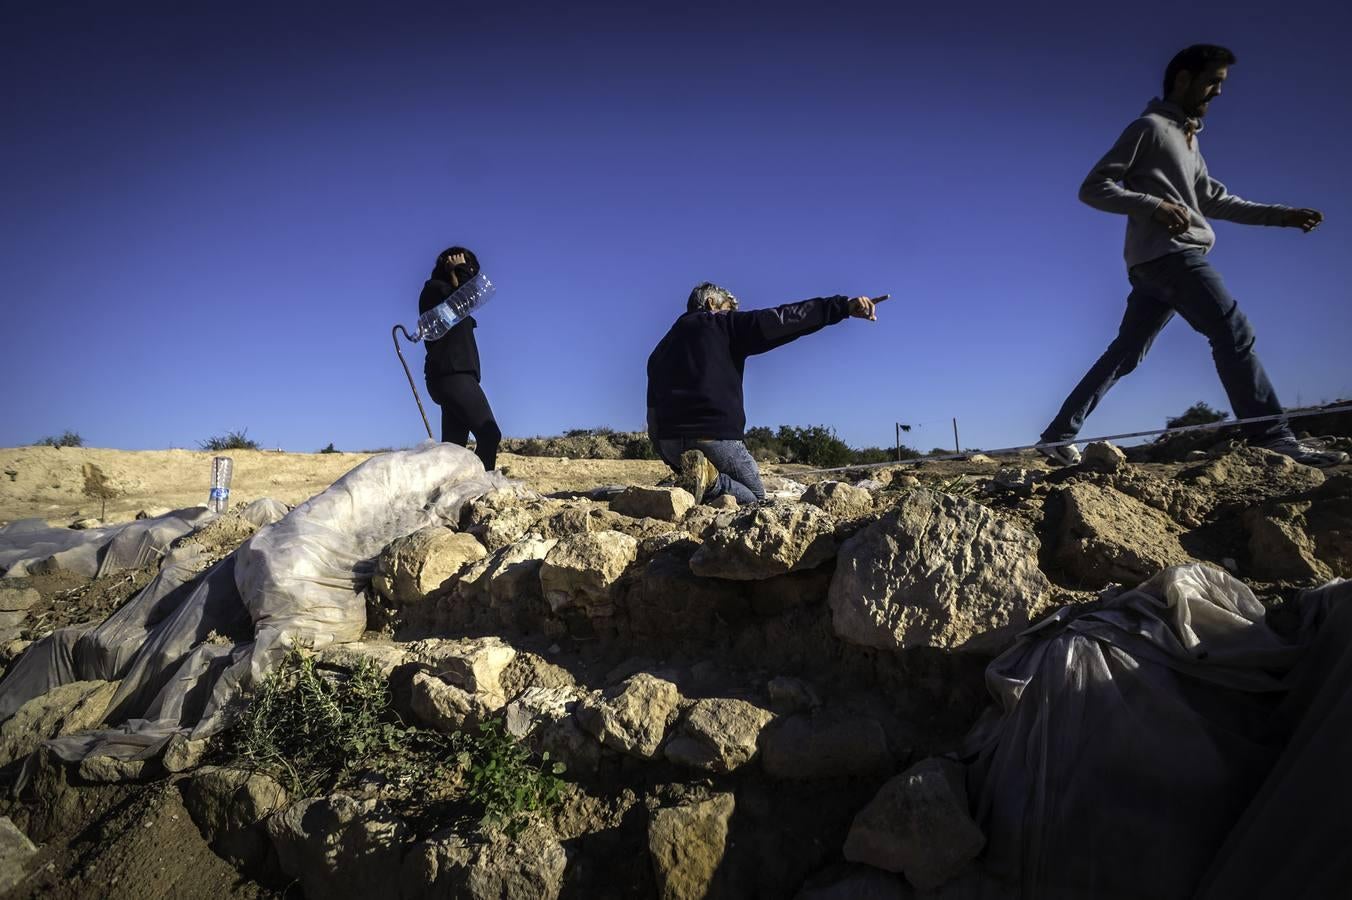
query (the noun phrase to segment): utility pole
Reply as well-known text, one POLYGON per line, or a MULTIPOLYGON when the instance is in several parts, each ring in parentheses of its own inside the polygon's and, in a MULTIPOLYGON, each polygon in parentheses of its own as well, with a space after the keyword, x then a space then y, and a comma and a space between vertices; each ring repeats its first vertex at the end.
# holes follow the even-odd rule
POLYGON ((955 453, 960 454, 962 451, 960 446, 958 428, 956 417, 952 419, 953 425, 955 453))
POLYGON ((896 455, 896 461, 901 463, 901 442, 900 438, 901 430, 901 425, 898 421, 895 425, 896 455))

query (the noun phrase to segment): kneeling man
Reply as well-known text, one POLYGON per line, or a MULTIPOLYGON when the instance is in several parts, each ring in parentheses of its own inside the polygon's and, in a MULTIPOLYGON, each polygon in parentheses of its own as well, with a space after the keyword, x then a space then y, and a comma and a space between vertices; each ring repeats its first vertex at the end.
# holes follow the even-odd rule
POLYGON ((743 397, 743 376, 746 357, 763 353, 852 316, 876 322, 875 306, 889 295, 874 298, 837 296, 807 300, 762 310, 737 311, 737 300, 725 289, 706 281, 694 288, 689 297, 686 311, 672 326, 648 359, 648 430, 658 455, 680 476, 680 482, 699 502, 727 494, 744 504, 764 499, 765 494, 756 463, 743 442, 746 420, 743 397))

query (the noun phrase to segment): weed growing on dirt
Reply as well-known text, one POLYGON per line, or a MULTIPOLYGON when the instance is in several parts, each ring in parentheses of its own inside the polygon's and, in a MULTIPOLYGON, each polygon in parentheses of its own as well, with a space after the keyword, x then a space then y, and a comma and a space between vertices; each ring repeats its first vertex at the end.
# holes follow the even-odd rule
POLYGON ((247 429, 229 432, 223 436, 214 436, 198 443, 200 448, 207 451, 244 450, 261 450, 260 442, 247 438, 247 429))
POLYGON ((330 786, 361 760, 397 748, 408 730, 387 716, 390 699, 387 681, 374 665, 365 660, 347 678, 320 671, 312 657, 293 649, 255 689, 249 705, 241 714, 234 728, 234 751, 242 760, 277 777, 291 793, 304 797, 320 786, 330 786))
POLYGON ((480 724, 478 736, 462 732, 456 735, 462 747, 459 758, 466 768, 467 797, 483 811, 480 821, 481 827, 500 829, 510 835, 518 833, 535 814, 551 810, 559 804, 567 785, 560 777, 565 768, 562 762, 550 762, 547 750, 536 765, 529 751, 503 730, 501 723, 491 720, 480 724))
POLYGON ((494 720, 452 735, 404 725, 390 708, 389 682, 374 664, 364 660, 346 677, 319 669, 311 655, 293 649, 255 689, 248 707, 239 714, 232 731, 230 754, 244 764, 276 777, 294 796, 313 796, 336 788, 353 776, 378 774, 415 814, 427 816, 467 806, 482 828, 515 834, 536 815, 548 813, 558 805, 568 785, 560 777, 564 766, 544 756, 539 762, 494 720))

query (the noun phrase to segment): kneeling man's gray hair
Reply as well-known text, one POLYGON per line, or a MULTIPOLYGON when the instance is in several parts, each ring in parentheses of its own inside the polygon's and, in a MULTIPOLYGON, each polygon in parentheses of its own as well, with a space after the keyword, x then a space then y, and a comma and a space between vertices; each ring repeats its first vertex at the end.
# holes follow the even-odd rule
POLYGON ((687 312, 696 312, 704 309, 708 300, 713 300, 715 306, 720 307, 730 305, 735 309, 737 305, 737 300, 728 290, 710 282, 703 282, 694 288, 689 296, 687 307, 687 312))

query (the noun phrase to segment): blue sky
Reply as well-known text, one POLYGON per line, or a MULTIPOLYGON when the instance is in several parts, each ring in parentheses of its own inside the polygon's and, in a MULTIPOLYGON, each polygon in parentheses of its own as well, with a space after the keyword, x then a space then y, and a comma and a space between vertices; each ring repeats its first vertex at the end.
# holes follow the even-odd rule
MULTIPOLYGON (((830 424, 852 445, 891 444, 894 421, 914 423, 910 444, 948 446, 955 415, 967 447, 1031 442, 1115 332, 1127 288, 1121 253, 1123 221, 1077 203, 1079 180, 1153 94, 1171 53, 1197 40, 1229 44, 1240 57, 1201 138, 1212 173, 1244 198, 1321 208, 1327 222, 1312 234, 1219 223, 1214 262, 1256 326, 1260 353, 1286 405, 1352 396, 1348 153, 1352 83, 1342 63, 1351 16, 1341 4, 1145 4, 1099 12, 1086 5, 976 2, 916 10, 905 4, 441 4, 6 4, 0 12, 0 69, 11 86, 0 101, 7 137, 0 147, 6 241, 0 246, 2 446, 22 444, 71 428, 96 447, 182 448, 233 429, 287 450, 408 446, 423 430, 390 341, 390 326, 416 320, 416 297, 437 250, 456 242, 474 248, 499 290, 478 328, 486 390, 505 433, 522 436, 595 425, 642 427, 645 358, 701 279, 727 285, 748 308, 827 294, 892 293, 876 324, 850 321, 749 362, 746 389, 750 424, 830 424)), ((1176 320, 1088 422, 1086 435, 1152 428, 1199 399, 1228 410, 1205 340, 1176 320)), ((408 353, 420 382, 422 348, 408 353)))

